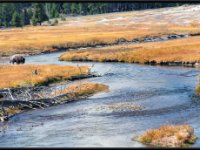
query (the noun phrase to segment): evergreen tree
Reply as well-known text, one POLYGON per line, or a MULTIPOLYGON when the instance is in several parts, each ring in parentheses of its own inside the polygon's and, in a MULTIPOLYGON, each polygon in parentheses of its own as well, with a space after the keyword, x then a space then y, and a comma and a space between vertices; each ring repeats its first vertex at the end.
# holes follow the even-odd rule
POLYGON ((11 21, 13 26, 17 27, 21 27, 22 25, 22 19, 20 14, 15 11, 12 16, 12 21, 11 21))
POLYGON ((30 19, 32 20, 31 21, 34 25, 41 24, 41 22, 48 20, 48 18, 56 18, 60 16, 61 14, 65 14, 64 16, 68 14, 82 15, 86 15, 104 13, 117 12, 128 11, 137 10, 148 9, 157 8, 168 7, 179 6, 185 4, 199 4, 199 2, 184 2, 186 3, 180 2, 173 3, 151 2, 108 2, 82 2, 67 2, 51 3, 53 2, 45 3, 29 3, 31 2, 23 3, 2 3, 4 2, 0 3, 0 26, 9 27, 9 26, 13 26, 12 18, 19 18, 19 16, 18 15, 20 15, 22 19, 22 25, 30 24, 30 19), (14 17, 14 12, 16 12, 15 15, 14 17), (18 14, 17 16, 16 13, 18 13, 18 14))
POLYGON ((56 6, 55 4, 52 10, 52 18, 56 18, 59 17, 59 13, 57 9, 56 10, 56 6))
POLYGON ((26 9, 24 9, 22 13, 22 25, 26 25, 30 24, 30 20, 29 15, 26 9))
POLYGON ((70 4, 68 3, 64 3, 62 7, 63 7, 63 10, 65 14, 70 14, 70 4))
POLYGON ((29 22, 31 18, 32 18, 33 14, 32 8, 31 7, 27 9, 28 16, 29 18, 29 22))
POLYGON ((76 14, 76 3, 72 3, 70 9, 72 14, 76 14))
POLYGON ((33 6, 33 15, 31 21, 32 19, 32 24, 35 25, 37 25, 39 22, 40 26, 42 22, 48 20, 48 18, 46 14, 43 6, 42 3, 34 3, 33 6))

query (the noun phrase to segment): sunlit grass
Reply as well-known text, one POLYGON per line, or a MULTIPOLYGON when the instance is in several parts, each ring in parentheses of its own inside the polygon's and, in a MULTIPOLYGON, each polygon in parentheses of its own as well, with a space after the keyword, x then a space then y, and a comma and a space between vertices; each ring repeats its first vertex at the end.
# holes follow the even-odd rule
POLYGON ((109 88, 108 87, 107 85, 95 83, 89 82, 82 82, 84 83, 79 83, 73 84, 66 88, 61 90, 62 89, 54 91, 50 94, 52 94, 52 96, 57 96, 63 94, 68 94, 68 93, 73 97, 85 96, 95 94, 93 93, 103 92, 107 92, 109 88))
POLYGON ((164 125, 157 129, 150 130, 145 132, 143 135, 139 136, 139 141, 145 144, 158 147, 180 147, 187 146, 187 144, 191 144, 195 143, 196 139, 195 134, 194 136, 194 131, 192 127, 188 125, 164 125))
POLYGON ((119 39, 123 38, 127 40, 140 39, 151 36, 157 36, 173 34, 191 34, 200 33, 200 29, 199 22, 194 22, 192 17, 188 17, 194 13, 193 11, 190 15, 188 11, 187 21, 191 23, 185 24, 177 23, 170 21, 176 18, 176 13, 168 15, 166 14, 161 14, 160 19, 156 16, 163 10, 161 9, 154 9, 156 10, 135 11, 131 12, 117 13, 112 13, 99 15, 78 17, 70 17, 66 18, 66 21, 60 21, 57 26, 37 26, 35 27, 29 26, 21 28, 14 28, 10 29, 0 30, 0 56, 9 56, 13 54, 19 53, 24 54, 35 54, 48 51, 48 52, 55 51, 61 48, 74 48, 82 46, 90 46, 98 44, 111 44, 116 43, 119 39))
POLYGON ((89 72, 89 68, 85 66, 77 67, 71 66, 51 65, 0 65, 0 88, 11 88, 20 87, 31 86, 42 85, 46 85, 50 83, 66 80, 70 80, 73 76, 87 75, 91 72, 89 72))
POLYGON ((186 62, 184 63, 191 62, 189 63, 195 62, 199 62, 200 60, 200 37, 189 37, 191 38, 172 40, 173 41, 157 42, 153 43, 135 44, 131 44, 111 46, 102 48, 95 48, 84 50, 82 50, 67 52, 61 55, 59 59, 62 61, 66 60, 67 61, 75 60, 88 61, 98 61, 102 62, 107 61, 116 61, 120 62, 137 63, 145 63, 149 62, 154 61, 158 64, 162 63, 163 62, 186 62))

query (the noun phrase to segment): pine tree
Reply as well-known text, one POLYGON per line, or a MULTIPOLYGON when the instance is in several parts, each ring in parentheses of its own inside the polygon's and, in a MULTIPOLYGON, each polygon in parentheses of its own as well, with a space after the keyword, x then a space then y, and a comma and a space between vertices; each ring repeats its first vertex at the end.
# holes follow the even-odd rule
POLYGON ((43 5, 40 3, 34 3, 33 6, 33 15, 31 19, 33 25, 37 25, 39 22, 40 26, 42 22, 48 20, 48 18, 45 12, 43 5))
POLYGON ((24 9, 22 13, 22 25, 26 25, 30 24, 30 20, 29 15, 26 9, 24 9))
POLYGON ((70 9, 72 14, 76 14, 76 3, 71 3, 71 5, 70 9))
POLYGON ((64 3, 63 6, 63 10, 65 14, 69 14, 70 12, 70 4, 68 3, 64 3))
POLYGON ((20 14, 15 11, 12 16, 12 21, 11 21, 13 26, 17 27, 21 27, 22 25, 22 19, 20 15, 20 14))
POLYGON ((29 21, 31 17, 32 19, 33 13, 32 8, 31 7, 27 9, 27 11, 29 19, 29 21))

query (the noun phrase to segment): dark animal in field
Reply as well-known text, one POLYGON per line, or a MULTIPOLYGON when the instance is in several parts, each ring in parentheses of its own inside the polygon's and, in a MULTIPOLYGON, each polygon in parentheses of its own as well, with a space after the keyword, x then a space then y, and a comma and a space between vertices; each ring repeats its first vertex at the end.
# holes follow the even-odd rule
POLYGON ((15 64, 13 63, 20 64, 24 64, 25 62, 25 58, 21 55, 17 54, 10 57, 10 63, 15 64))

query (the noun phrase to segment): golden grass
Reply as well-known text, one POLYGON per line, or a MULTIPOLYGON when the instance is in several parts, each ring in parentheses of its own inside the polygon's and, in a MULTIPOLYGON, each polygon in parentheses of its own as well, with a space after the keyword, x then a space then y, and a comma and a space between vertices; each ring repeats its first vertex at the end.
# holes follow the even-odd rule
MULTIPOLYGON (((21 112, 23 111, 19 108, 12 107, 8 107, 6 108, 5 108, 4 112, 5 110, 5 112, 8 116, 20 113, 21 112)), ((3 115, 2 113, 1 116, 3 115)))
POLYGON ((68 93, 73 97, 87 96, 90 95, 100 92, 108 92, 108 88, 109 89, 107 85, 95 83, 89 82, 82 82, 84 83, 79 83, 73 84, 68 87, 64 89, 55 91, 52 94, 51 92, 52 96, 57 96, 62 94, 66 94, 68 93))
POLYGON ((174 62, 178 61, 183 62, 189 62, 191 63, 200 61, 200 37, 189 37, 191 38, 180 39, 169 41, 152 43, 134 44, 120 45, 112 46, 101 48, 95 48, 84 50, 73 51, 67 52, 61 55, 59 59, 62 61, 79 60, 84 60, 101 61, 99 62, 108 61, 114 61, 123 62, 134 63, 132 62, 141 63, 146 63, 152 61, 154 61, 159 64, 159 63, 166 62, 174 62))
MULTIPOLYGON (((67 21, 62 21, 56 26, 37 26, 35 27, 29 26, 21 28, 17 28, 2 30, 0 30, 0 56, 9 56, 13 54, 19 53, 24 54, 33 54, 40 53, 45 51, 49 51, 49 52, 58 50, 60 48, 64 48, 84 46, 89 46, 99 44, 110 44, 115 43, 118 39, 123 38, 129 40, 138 39, 143 38, 149 36, 157 36, 169 34, 189 34, 200 33, 200 27, 197 22, 192 21, 194 12, 193 12, 188 16, 189 12, 188 11, 186 19, 191 23, 184 25, 172 21, 177 17, 177 13, 166 15, 168 14, 162 14, 159 18, 158 15, 163 9, 157 9, 155 10, 138 11, 119 13, 114 13, 99 15, 79 17, 70 17, 65 20, 67 21), (118 19, 121 18, 122 20, 118 19)), ((180 10, 180 12, 184 13, 184 10, 180 10)))
POLYGON ((89 29, 78 29, 80 28, 75 29, 63 27, 58 27, 52 31, 49 27, 28 27, 24 29, 17 29, 9 31, 0 32, 0 56, 9 56, 16 53, 23 54, 34 54, 42 52, 49 51, 49 52, 58 50, 60 48, 64 48, 86 46, 90 46, 98 44, 108 44, 115 43, 118 39, 123 38, 130 40, 137 38, 144 37, 148 35, 157 35, 160 33, 148 32, 150 31, 133 30, 127 29, 121 30, 117 28, 113 31, 109 31, 107 27, 102 28, 93 30, 92 27, 89 29))
POLYGON ((74 76, 84 75, 88 75, 89 73, 89 68, 85 66, 77 67, 71 66, 51 65, 0 65, 0 88, 11 88, 28 86, 32 86, 48 84, 53 82, 71 79, 74 76))
POLYGON ((139 141, 145 144, 153 146, 162 147, 182 147, 188 145, 186 144, 191 144, 195 143, 196 139, 195 134, 194 136, 194 131, 192 127, 188 125, 164 125, 160 127, 160 128, 147 131, 143 134, 144 135, 139 136, 139 141))
POLYGON ((196 89, 195 90, 195 95, 200 96, 200 85, 197 85, 196 89))

